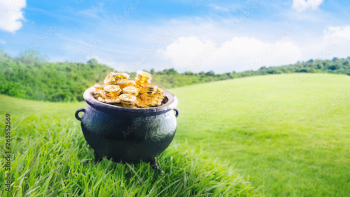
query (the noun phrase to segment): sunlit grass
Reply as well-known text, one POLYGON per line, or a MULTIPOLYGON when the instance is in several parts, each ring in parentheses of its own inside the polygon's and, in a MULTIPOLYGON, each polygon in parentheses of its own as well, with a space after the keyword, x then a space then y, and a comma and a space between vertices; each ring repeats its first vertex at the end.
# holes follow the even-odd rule
POLYGON ((205 151, 210 155, 228 160, 238 168, 253 185, 268 196, 349 196, 350 190, 350 82, 350 76, 319 74, 290 74, 287 75, 262 76, 183 87, 171 90, 179 99, 180 116, 178 118, 179 125, 176 139, 179 143, 187 139, 189 143, 195 145, 202 143, 205 151))
MULTIPOLYGON (((106 159, 99 163, 91 162, 85 162, 93 158, 93 152, 84 139, 78 122, 74 122, 50 118, 36 118, 35 115, 19 119, 15 117, 12 121, 12 150, 13 156, 11 174, 13 193, 9 194, 5 190, 4 154, 1 150, 0 177, 0 196, 100 196, 174 196, 254 196, 254 189, 246 182, 232 169, 226 165, 208 158, 198 150, 190 150, 183 144, 178 146, 174 144, 158 157, 158 163, 164 173, 153 170, 148 163, 136 164, 118 164, 106 159)), ((3 135, 0 140, 4 142, 3 135)))

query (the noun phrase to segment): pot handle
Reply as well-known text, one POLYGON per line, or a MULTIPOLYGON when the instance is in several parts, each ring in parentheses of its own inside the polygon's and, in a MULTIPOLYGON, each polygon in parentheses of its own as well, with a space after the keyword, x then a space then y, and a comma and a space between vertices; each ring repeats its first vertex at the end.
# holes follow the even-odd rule
POLYGON ((79 117, 79 112, 85 112, 85 109, 83 108, 78 109, 75 113, 75 116, 77 120, 81 121, 81 117, 79 117))
POLYGON ((179 110, 175 108, 173 110, 176 112, 175 117, 178 117, 179 113, 179 110))

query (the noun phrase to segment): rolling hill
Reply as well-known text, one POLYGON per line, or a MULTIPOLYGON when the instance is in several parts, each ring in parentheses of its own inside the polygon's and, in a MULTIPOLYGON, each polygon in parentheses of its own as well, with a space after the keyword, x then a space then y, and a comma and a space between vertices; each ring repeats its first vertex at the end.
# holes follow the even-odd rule
MULTIPOLYGON (((178 128, 174 143, 179 147, 185 146, 185 150, 192 150, 201 149, 204 158, 219 159, 224 162, 228 162, 254 186, 256 193, 261 193, 266 196, 345 196, 350 193, 349 171, 350 153, 349 143, 350 139, 350 77, 345 75, 319 74, 285 74, 277 75, 259 76, 193 85, 169 90, 178 97, 180 114, 178 118, 178 128)), ((68 118, 74 122, 74 113, 76 109, 85 106, 84 102, 76 103, 55 103, 24 100, 0 95, 1 113, 10 113, 19 119, 24 115, 47 116, 46 118, 54 117, 62 121, 68 118)), ((21 133, 29 132, 21 138, 35 141, 40 139, 40 135, 36 133, 35 137, 30 138, 31 126, 27 129, 23 126, 21 133)), ((59 134, 53 141, 51 148, 58 144, 59 134)), ((76 138, 81 137, 75 143, 82 144, 81 134, 74 134, 76 138)), ((224 170, 222 166, 217 164, 213 169, 224 170)), ((79 178, 85 168, 81 168, 77 174, 79 178)), ((19 144, 19 150, 24 150, 25 144, 19 144)), ((85 156, 73 154, 79 160, 85 156)), ((67 142, 67 146, 74 150, 74 146, 67 142)), ((167 152, 166 159, 175 152, 167 152)), ((33 152, 41 146, 32 147, 33 152)), ((137 183, 129 187, 140 187, 137 183)), ((247 185, 241 187, 251 191, 247 185)), ((41 127, 38 133, 46 131, 41 127)), ((199 176, 202 172, 196 172, 195 176, 199 176)), ((49 135, 44 140, 51 139, 49 135)), ((79 130, 78 126, 73 129, 79 130)), ((73 188, 79 190, 78 186, 73 188)), ((83 148, 87 148, 86 143, 83 148)), ((95 184, 95 182, 85 184, 95 184)), ((141 167, 136 169, 145 169, 141 167)))
POLYGON ((181 115, 178 119, 179 123, 178 132, 176 138, 178 142, 186 141, 195 146, 202 144, 204 149, 208 154, 229 161, 237 168, 241 170, 251 182, 268 196, 347 196, 350 192, 349 172, 350 168, 350 77, 342 75, 320 74, 286 74, 282 75, 259 76, 184 87, 170 90, 179 98, 179 107, 181 115))

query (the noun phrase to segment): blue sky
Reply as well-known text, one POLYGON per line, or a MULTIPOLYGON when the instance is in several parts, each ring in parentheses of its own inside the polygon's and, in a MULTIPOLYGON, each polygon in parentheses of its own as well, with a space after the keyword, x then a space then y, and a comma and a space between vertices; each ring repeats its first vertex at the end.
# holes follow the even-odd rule
POLYGON ((271 66, 294 63, 305 60, 314 59, 329 59, 335 56, 340 57, 350 57, 350 1, 301 0, 279 1, 210 1, 202 0, 186 1, 182 0, 160 1, 129 0, 125 1, 107 1, 73 0, 50 1, 0 0, 0 26, 0 47, 12 56, 16 56, 21 52, 30 49, 36 50, 43 54, 48 56, 50 61, 74 61, 85 62, 94 57, 100 62, 112 67, 119 71, 136 71, 142 69, 152 69, 161 70, 165 68, 175 68, 181 72, 188 71, 196 72, 213 70, 218 73, 256 69, 262 66, 271 66))

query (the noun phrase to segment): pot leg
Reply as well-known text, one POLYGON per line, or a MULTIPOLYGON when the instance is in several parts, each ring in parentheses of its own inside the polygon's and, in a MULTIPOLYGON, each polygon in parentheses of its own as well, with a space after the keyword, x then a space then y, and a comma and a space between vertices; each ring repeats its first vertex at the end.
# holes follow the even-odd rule
POLYGON ((154 157, 150 162, 151 167, 155 170, 163 174, 164 172, 157 164, 156 160, 154 157))
POLYGON ((102 157, 95 152, 94 153, 94 158, 95 162, 99 162, 102 161, 102 157))

